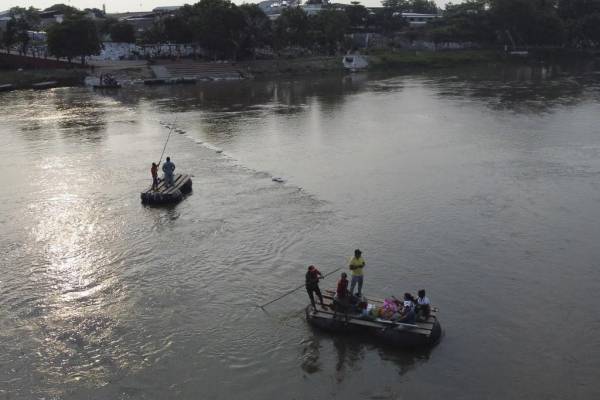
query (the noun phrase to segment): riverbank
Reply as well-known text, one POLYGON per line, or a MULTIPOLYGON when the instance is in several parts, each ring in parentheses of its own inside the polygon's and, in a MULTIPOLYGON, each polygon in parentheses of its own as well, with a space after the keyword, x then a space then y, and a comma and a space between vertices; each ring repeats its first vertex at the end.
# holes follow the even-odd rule
POLYGON ((51 81, 57 81, 56 86, 77 86, 83 84, 85 78, 88 74, 87 70, 83 69, 34 69, 30 70, 0 70, 0 85, 7 84, 12 84, 15 89, 27 89, 32 88, 35 83, 51 81))
MULTIPOLYGON (((437 70, 475 64, 519 64, 568 62, 572 63, 582 60, 598 60, 598 55, 583 52, 545 51, 533 51, 525 57, 511 57, 500 50, 474 50, 430 51, 400 50, 380 50, 365 52, 369 60, 369 70, 378 71, 388 71, 411 72, 427 70, 437 70)), ((0 84, 11 84, 17 89, 30 89, 35 82, 56 81, 58 86, 75 86, 84 84, 86 76, 109 73, 120 82, 127 84, 155 78, 151 65, 142 59, 138 61, 109 61, 95 62, 92 72, 88 69, 36 69, 19 71, 11 70, 0 70, 0 84)), ((288 59, 248 60, 227 64, 229 69, 238 71, 243 78, 265 78, 294 75, 316 75, 326 73, 343 73, 342 55, 334 56, 319 56, 288 59)), ((174 61, 172 64, 190 65, 197 62, 190 60, 174 61)), ((198 62, 198 64, 213 65, 212 63, 198 62)))
POLYGON ((455 67, 461 65, 479 63, 507 61, 499 52, 491 50, 470 50, 448 51, 438 51, 436 52, 430 51, 400 50, 402 51, 373 51, 368 54, 369 60, 369 69, 394 69, 427 68, 435 69, 455 67))
POLYGON ((281 59, 255 60, 239 62, 235 64, 244 74, 251 76, 263 77, 277 75, 302 74, 309 74, 327 72, 343 72, 343 68, 341 60, 342 56, 319 56, 315 57, 307 57, 291 59, 281 59))

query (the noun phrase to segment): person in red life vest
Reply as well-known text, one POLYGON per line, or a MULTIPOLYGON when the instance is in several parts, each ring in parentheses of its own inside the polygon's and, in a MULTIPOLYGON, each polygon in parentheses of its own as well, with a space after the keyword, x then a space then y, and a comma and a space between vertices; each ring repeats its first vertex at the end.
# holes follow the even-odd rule
POLYGON ((323 302, 323 298, 319 286, 319 280, 323 278, 321 272, 316 269, 314 265, 310 265, 306 274, 306 279, 305 283, 306 289, 311 301, 312 306, 316 311, 316 306, 313 293, 316 293, 319 299, 321 307, 326 308, 323 302))
POLYGON ((335 302, 334 318, 336 318, 338 310, 344 313, 346 322, 348 322, 348 310, 350 303, 350 294, 348 290, 348 284, 347 273, 343 272, 339 281, 338 282, 336 291, 335 302))
POLYGON ((151 173, 153 180, 152 186, 152 190, 156 190, 157 189, 159 184, 158 173, 158 167, 160 163, 159 161, 159 164, 157 164, 153 162, 151 168, 151 173))

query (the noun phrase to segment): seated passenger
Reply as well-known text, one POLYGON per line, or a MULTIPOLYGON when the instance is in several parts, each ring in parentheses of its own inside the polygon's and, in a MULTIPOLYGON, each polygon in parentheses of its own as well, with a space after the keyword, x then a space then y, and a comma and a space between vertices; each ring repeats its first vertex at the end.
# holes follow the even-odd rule
POLYGON ((427 320, 430 315, 431 310, 430 301, 426 295, 424 288, 418 291, 416 312, 418 320, 427 320))
POLYGON ((394 319, 396 322, 408 324, 414 324, 416 321, 416 315, 414 309, 414 303, 410 300, 405 300, 402 309, 398 315, 394 319))

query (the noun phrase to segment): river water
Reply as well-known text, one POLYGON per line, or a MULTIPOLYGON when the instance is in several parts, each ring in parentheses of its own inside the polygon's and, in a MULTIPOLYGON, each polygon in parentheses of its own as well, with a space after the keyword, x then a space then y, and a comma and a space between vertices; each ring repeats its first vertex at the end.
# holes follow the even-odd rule
MULTIPOLYGON (((43 92, 23 91, 0 94, 0 150, 4 166, 4 186, 0 196, 0 399, 325 399, 483 398, 600 399, 600 314, 597 310, 600 285, 600 127, 600 74, 590 67, 572 72, 555 68, 504 68, 393 76, 326 76, 149 88, 126 88, 116 93, 99 93, 83 88, 62 88, 43 92), (302 315, 308 300, 303 289, 271 305, 264 311, 256 307, 302 284, 307 264, 316 264, 324 273, 344 266, 356 247, 362 248, 367 263, 364 293, 378 297, 426 288, 445 331, 441 344, 429 350, 401 351, 355 337, 335 337, 309 328, 302 315), (174 122, 185 133, 173 133, 167 149, 179 171, 193 174, 194 192, 176 207, 142 207, 138 193, 150 183, 149 164, 159 158, 168 130, 163 126, 174 122)), ((334 276, 320 286, 335 286, 334 276)))

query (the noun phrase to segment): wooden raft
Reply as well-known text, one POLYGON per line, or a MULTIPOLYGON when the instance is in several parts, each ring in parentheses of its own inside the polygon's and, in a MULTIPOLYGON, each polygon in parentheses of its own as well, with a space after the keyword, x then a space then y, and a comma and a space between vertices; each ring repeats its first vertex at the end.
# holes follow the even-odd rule
MULTIPOLYGON (((418 321, 413 324, 405 324, 382 319, 381 318, 365 319, 362 316, 358 315, 349 314, 349 318, 354 324, 373 327, 380 327, 383 325, 391 325, 399 328, 410 329, 412 332, 425 335, 430 335, 437 319, 437 309, 432 306, 431 312, 426 321, 418 321)), ((329 290, 325 289, 323 292, 324 303, 330 310, 332 305, 335 294, 335 290, 329 290)), ((333 318, 333 313, 319 309, 317 313, 325 314, 324 318, 328 319, 333 318)), ((379 305, 383 304, 383 300, 368 298, 366 302, 379 305)))
POLYGON ((191 176, 183 174, 174 174, 173 186, 167 186, 165 181, 161 180, 156 190, 153 190, 152 187, 141 193, 141 200, 143 204, 162 204, 175 203, 181 201, 184 195, 192 191, 192 183, 191 176))

